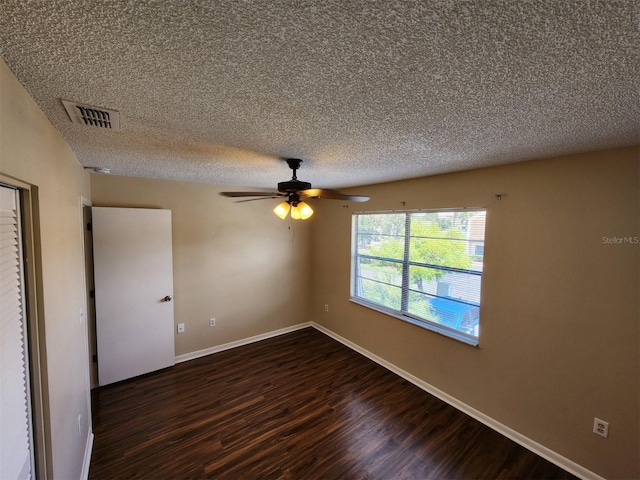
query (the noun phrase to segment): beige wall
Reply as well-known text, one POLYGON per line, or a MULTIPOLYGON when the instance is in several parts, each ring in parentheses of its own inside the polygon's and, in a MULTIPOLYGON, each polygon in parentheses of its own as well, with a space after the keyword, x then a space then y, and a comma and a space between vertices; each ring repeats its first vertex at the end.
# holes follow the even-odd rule
POLYGON ((212 185, 99 175, 93 174, 91 180, 93 205, 100 206, 161 208, 172 210, 173 228, 175 323, 185 323, 185 334, 176 335, 176 355, 181 355, 283 328, 307 321, 308 287, 310 280, 308 273, 309 222, 281 220, 271 212, 276 202, 272 200, 238 203, 217 193, 225 188, 212 185), (209 317, 216 317, 216 327, 209 327, 209 317))
POLYGON ((639 236, 639 150, 634 148, 544 160, 359 188, 353 192, 371 195, 370 203, 344 208, 341 202, 314 204, 316 215, 312 240, 313 293, 310 316, 313 320, 542 445, 607 478, 640 478, 638 433, 640 400, 639 383, 639 249, 639 244, 604 244, 602 237, 639 236), (429 209, 464 206, 487 207, 486 241, 482 297, 480 347, 475 348, 349 302, 350 232, 352 210, 429 209), (611 423, 608 440, 591 433, 594 415, 611 423), (324 304, 330 304, 329 314, 324 312, 324 304), (506 194, 498 202, 496 193, 506 194))
POLYGON ((42 277, 41 294, 46 352, 46 370, 48 374, 48 407, 50 415, 51 462, 55 479, 80 478, 87 444, 91 430, 86 323, 80 320, 80 310, 85 311, 83 243, 81 224, 81 197, 90 198, 89 178, 66 143, 15 78, 4 62, 0 59, 0 173, 36 187, 39 198, 39 247, 42 262, 38 267, 42 277), (77 418, 82 415, 82 431, 78 436, 77 418))

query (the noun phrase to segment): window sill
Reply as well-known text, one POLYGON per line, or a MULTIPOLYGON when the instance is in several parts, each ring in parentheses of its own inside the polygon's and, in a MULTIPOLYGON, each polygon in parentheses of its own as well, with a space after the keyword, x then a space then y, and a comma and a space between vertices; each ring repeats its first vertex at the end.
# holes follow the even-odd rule
POLYGON ((439 334, 474 347, 478 347, 478 339, 468 336, 445 327, 441 327, 435 324, 427 323, 403 314, 398 313, 380 306, 355 297, 350 297, 350 302, 357 304, 370 309, 398 319, 419 327, 439 334))

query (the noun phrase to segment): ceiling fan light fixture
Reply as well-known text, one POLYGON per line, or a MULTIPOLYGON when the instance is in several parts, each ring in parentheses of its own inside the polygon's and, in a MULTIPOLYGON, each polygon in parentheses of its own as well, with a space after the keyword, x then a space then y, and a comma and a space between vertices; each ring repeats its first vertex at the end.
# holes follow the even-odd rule
POLYGON ((289 203, 285 201, 284 201, 274 208, 274 213, 280 218, 284 220, 288 214, 291 207, 289 203))
POLYGON ((297 207, 300 213, 300 218, 303 220, 307 219, 313 215, 313 210, 309 205, 304 202, 300 202, 297 207))
POLYGON ((293 206, 292 206, 290 214, 291 214, 291 218, 295 220, 301 219, 301 214, 299 209, 297 205, 293 206))
POLYGON ((295 220, 299 219, 303 220, 307 219, 312 216, 313 212, 312 208, 304 202, 299 202, 291 206, 291 218, 295 220))

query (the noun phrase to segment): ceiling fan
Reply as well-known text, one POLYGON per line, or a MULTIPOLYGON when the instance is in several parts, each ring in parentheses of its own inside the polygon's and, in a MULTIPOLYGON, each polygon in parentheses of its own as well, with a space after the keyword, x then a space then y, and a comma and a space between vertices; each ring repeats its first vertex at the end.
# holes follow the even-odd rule
POLYGON ((288 181, 278 183, 278 192, 220 192, 220 195, 231 197, 258 197, 238 201, 242 202, 267 199, 283 198, 285 200, 274 209, 274 213, 283 220, 291 212, 291 219, 308 219, 314 212, 309 205, 304 202, 305 199, 331 199, 352 201, 359 202, 365 202, 369 200, 369 196, 353 195, 344 194, 335 190, 326 189, 312 188, 311 183, 301 181, 297 179, 296 173, 302 163, 301 159, 286 159, 288 166, 292 169, 293 173, 292 179, 288 181))

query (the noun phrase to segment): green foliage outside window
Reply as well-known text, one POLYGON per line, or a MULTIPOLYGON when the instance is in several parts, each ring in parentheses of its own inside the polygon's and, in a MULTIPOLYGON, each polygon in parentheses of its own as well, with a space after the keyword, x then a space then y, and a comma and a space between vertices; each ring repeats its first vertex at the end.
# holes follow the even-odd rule
MULTIPOLYGON (((464 233, 458 229, 442 230, 438 223, 413 222, 411 226, 411 231, 409 251, 409 261, 412 262, 466 269, 472 265, 472 257, 467 254, 465 242, 449 241, 453 239, 464 239, 464 233)), ((369 254, 373 256, 388 258, 402 259, 404 255, 404 238, 391 237, 376 245, 370 247, 369 254)), ((410 269, 410 282, 422 290, 425 283, 435 280, 439 280, 444 274, 443 270, 417 267, 410 269)), ((393 265, 401 275, 403 266, 398 263, 393 265)))

